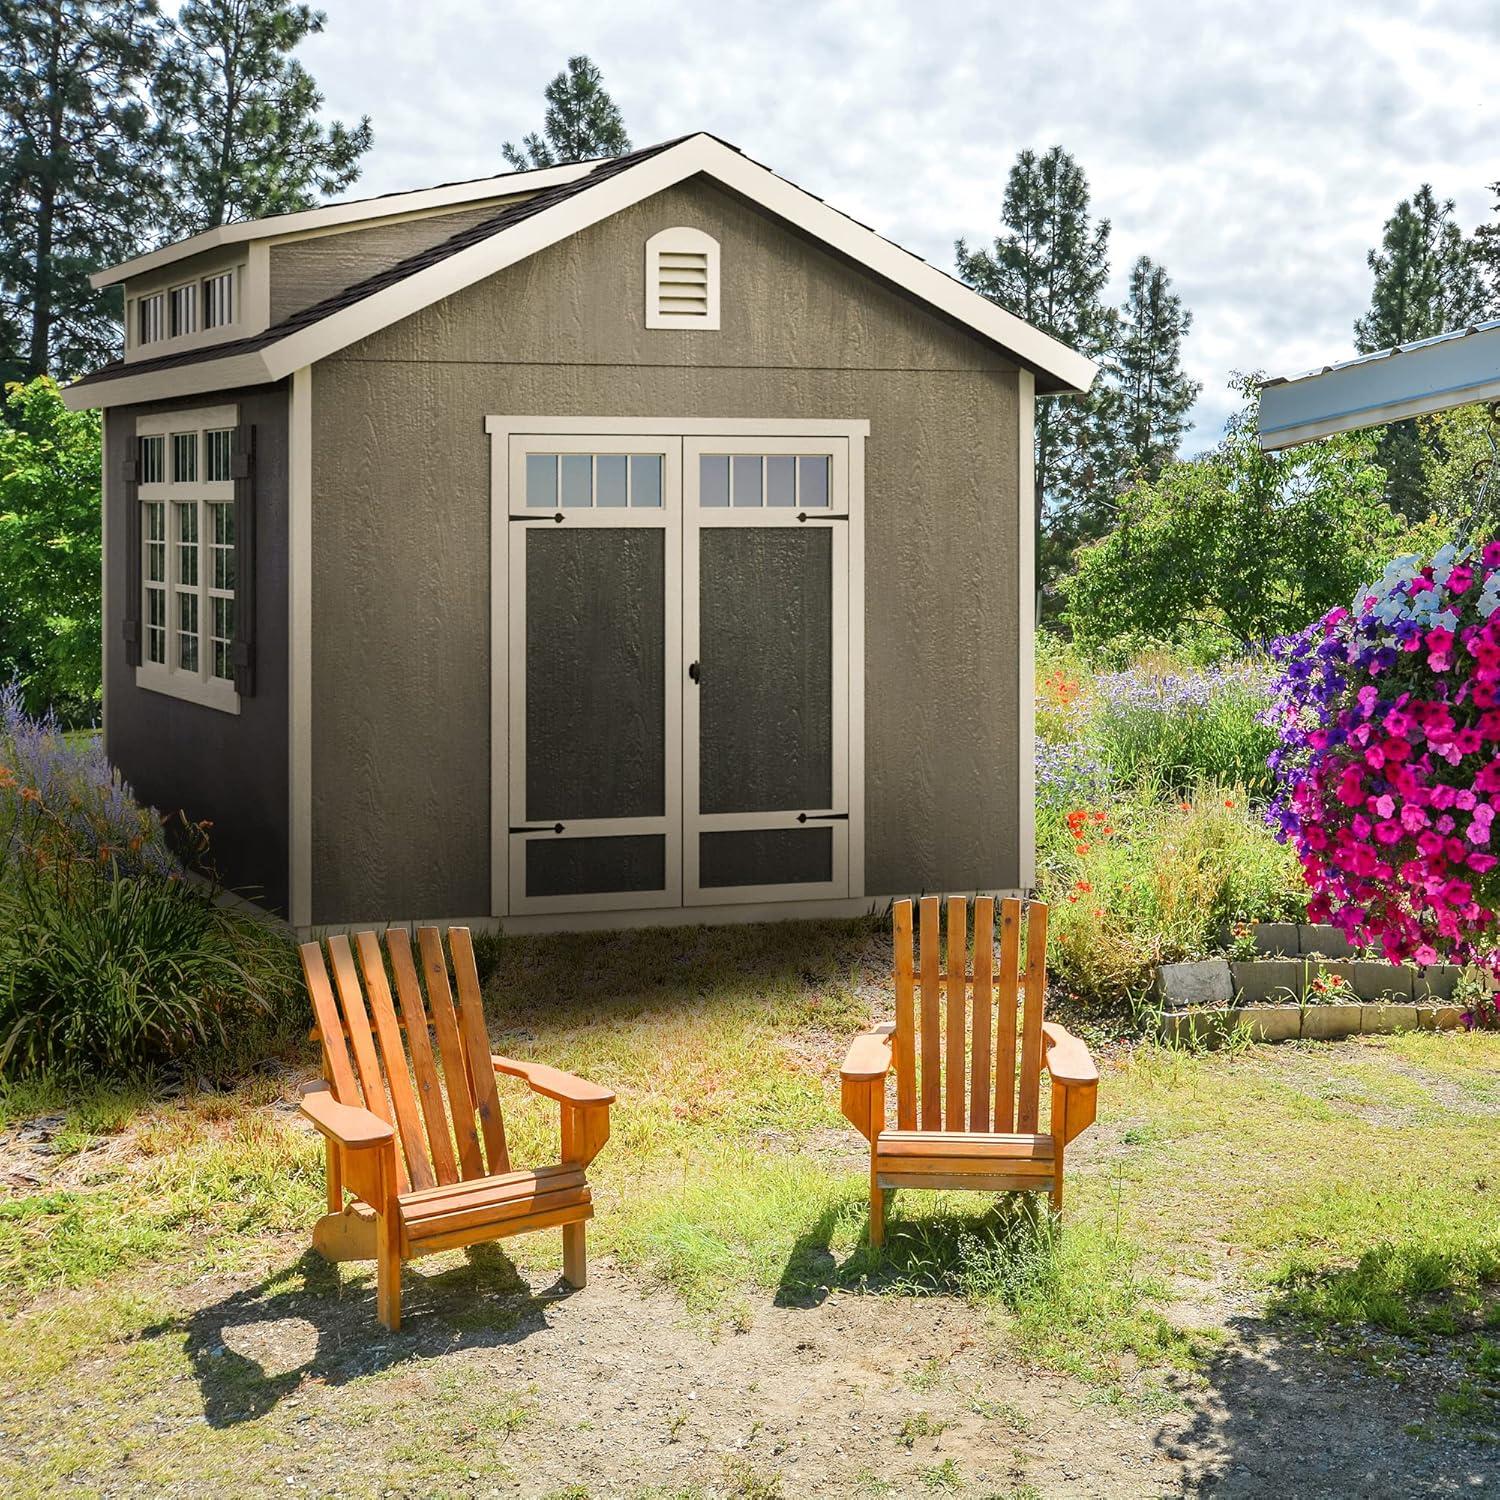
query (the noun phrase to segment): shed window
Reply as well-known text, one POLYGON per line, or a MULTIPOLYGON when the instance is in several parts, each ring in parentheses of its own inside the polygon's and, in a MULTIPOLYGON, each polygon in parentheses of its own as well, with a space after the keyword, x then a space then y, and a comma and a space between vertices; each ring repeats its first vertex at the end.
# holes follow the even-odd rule
POLYGON ((157 419, 166 430, 138 437, 137 479, 141 545, 141 685, 215 707, 237 709, 233 657, 236 593, 234 484, 231 473, 234 428, 207 424, 220 413, 188 413, 157 419))
POLYGON ((142 345, 160 341, 166 336, 167 322, 167 297, 164 291, 139 298, 137 304, 137 342, 142 345))
POLYGON ((646 327, 715 330, 720 327, 719 243, 701 230, 676 226, 653 235, 646 243, 646 327))
POLYGON ((234 271, 230 270, 202 279, 203 325, 207 329, 225 326, 234 322, 234 271))
POLYGON ((197 327, 196 316, 197 290, 193 283, 171 289, 169 300, 169 316, 170 336, 176 338, 194 333, 197 327))

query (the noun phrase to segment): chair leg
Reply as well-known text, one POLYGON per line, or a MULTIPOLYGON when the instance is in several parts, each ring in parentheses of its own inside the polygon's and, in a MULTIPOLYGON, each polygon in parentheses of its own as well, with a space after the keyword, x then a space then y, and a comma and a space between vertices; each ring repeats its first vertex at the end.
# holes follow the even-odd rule
POLYGON ((869 1222, 869 1244, 876 1249, 884 1245, 885 1238, 885 1214, 887 1193, 872 1181, 870 1197, 869 1222))
POLYGON ((1063 1176, 1061 1170, 1057 1170, 1054 1175, 1052 1188, 1050 1194, 1050 1205, 1052 1213, 1056 1216, 1061 1216, 1063 1204, 1063 1176))
POLYGON ((401 1325, 401 1266, 399 1236, 399 1217, 393 1213, 377 1217, 376 1233, 377 1243, 377 1315, 381 1324, 392 1332, 399 1330, 401 1325))
POLYGON ((586 1223, 581 1221, 563 1226, 563 1278, 576 1289, 583 1289, 587 1283, 586 1223))

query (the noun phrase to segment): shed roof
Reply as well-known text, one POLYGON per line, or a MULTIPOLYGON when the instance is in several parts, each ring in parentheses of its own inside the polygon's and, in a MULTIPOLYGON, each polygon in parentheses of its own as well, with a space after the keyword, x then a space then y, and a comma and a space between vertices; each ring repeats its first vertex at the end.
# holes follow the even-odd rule
POLYGON ((1262 384, 1259 411, 1259 443, 1264 450, 1275 450, 1336 433, 1378 426, 1475 402, 1500 400, 1500 320, 1493 320, 1334 364, 1299 376, 1274 378, 1262 384))
MULTIPOLYGON (((514 173, 514 187, 535 191, 523 201, 506 204, 484 219, 250 336, 153 358, 114 362, 66 387, 65 398, 72 407, 115 404, 275 381, 688 177, 703 175, 797 226, 821 243, 995 345, 1037 375, 1038 392, 1085 391, 1096 373, 1093 362, 980 296, 961 282, 838 211, 717 138, 701 133, 582 165, 560 177, 514 173)), ((287 231, 284 219, 238 227, 267 237, 287 231)), ((139 260, 100 274, 101 285, 130 274, 139 260)), ((154 255, 208 248, 189 240, 154 255)), ((513 179, 480 179, 487 185, 513 179)))

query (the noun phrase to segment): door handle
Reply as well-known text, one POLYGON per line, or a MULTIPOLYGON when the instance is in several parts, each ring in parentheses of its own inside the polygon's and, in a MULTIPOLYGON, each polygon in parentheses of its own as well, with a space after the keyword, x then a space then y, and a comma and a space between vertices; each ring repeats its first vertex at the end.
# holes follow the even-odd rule
POLYGON ((797 821, 802 824, 812 821, 837 821, 848 820, 849 813, 811 814, 803 812, 797 816, 797 821))
POLYGON ((701 683, 701 670, 699 661, 694 661, 688 665, 688 675, 691 681, 697 684, 701 683))
POLYGON ((552 825, 529 825, 511 826, 508 831, 513 834, 536 832, 552 832, 560 835, 564 830, 564 824, 559 822, 552 825))

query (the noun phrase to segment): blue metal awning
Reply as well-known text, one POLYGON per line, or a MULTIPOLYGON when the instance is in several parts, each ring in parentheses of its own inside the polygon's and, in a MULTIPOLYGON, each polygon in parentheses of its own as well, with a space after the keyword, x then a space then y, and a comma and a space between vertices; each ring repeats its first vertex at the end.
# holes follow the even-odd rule
POLYGON ((1281 377, 1264 382, 1260 390, 1259 441, 1263 450, 1276 450, 1344 431, 1383 426, 1399 420, 1478 402, 1500 400, 1500 320, 1494 320, 1292 377, 1281 377))

